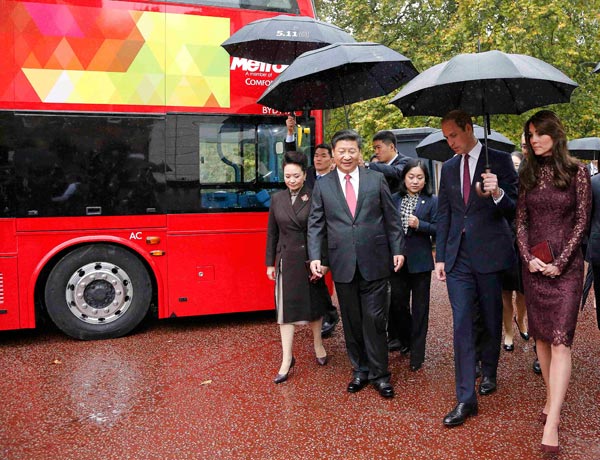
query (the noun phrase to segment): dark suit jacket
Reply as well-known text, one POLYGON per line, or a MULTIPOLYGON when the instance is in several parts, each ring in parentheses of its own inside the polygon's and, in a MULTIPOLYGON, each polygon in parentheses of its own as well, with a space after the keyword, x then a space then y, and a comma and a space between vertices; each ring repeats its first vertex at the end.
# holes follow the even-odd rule
POLYGON ((398 152, 398 155, 390 165, 378 162, 373 162, 369 163, 369 169, 383 173, 386 179, 391 192, 393 193, 397 192, 401 180, 401 176, 405 165, 410 158, 398 152))
POLYGON ((591 178, 592 194, 593 202, 592 207, 590 233, 587 248, 587 255, 586 259, 593 265, 600 265, 600 174, 596 174, 591 178))
MULTIPOLYGON (((414 214, 419 220, 419 225, 418 229, 409 228, 405 237, 406 244, 405 245, 406 264, 409 273, 418 273, 434 270, 434 265, 432 253, 432 236, 434 239, 436 234, 437 206, 437 197, 424 195, 419 197, 414 214)), ((396 208, 400 213, 403 196, 397 193, 393 195, 396 208)))
POLYGON ((436 262, 445 262, 445 272, 451 271, 456 260, 462 238, 471 257, 472 268, 479 273, 491 273, 510 268, 516 261, 510 223, 514 218, 517 195, 517 175, 509 153, 489 149, 489 159, 492 172, 498 176, 499 185, 504 191, 504 196, 497 205, 491 197, 481 198, 476 193, 474 183, 482 180, 481 175, 484 171, 485 153, 483 148, 476 166, 468 204, 464 205, 460 176, 461 155, 457 155, 444 163, 441 173, 438 203, 436 249, 436 262))
POLYGON ((392 255, 404 255, 404 242, 399 215, 395 208, 388 186, 382 174, 359 167, 359 185, 355 218, 351 216, 336 170, 330 173, 322 179, 316 182, 313 192, 311 212, 308 223, 308 247, 310 260, 323 259, 322 242, 327 239, 329 261, 334 281, 344 283, 352 282, 357 265, 363 278, 367 281, 373 281, 390 276, 393 265, 392 255))

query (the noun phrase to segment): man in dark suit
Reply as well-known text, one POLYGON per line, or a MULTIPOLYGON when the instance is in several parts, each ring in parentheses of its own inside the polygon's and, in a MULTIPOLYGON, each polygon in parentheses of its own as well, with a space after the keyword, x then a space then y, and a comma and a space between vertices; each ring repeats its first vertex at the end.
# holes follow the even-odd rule
MULTIPOLYGON (((305 185, 312 190, 316 180, 319 180, 330 172, 333 167, 333 159, 331 147, 326 144, 320 144, 315 147, 315 151, 313 157, 313 165, 307 168, 305 185)), ((324 314, 321 332, 323 338, 330 337, 339 321, 339 314, 336 308, 330 300, 329 304, 324 314)), ((285 151, 296 151, 296 142, 295 137, 296 121, 294 116, 289 115, 286 120, 287 134, 285 142, 285 151)))
POLYGON ((370 380, 382 397, 391 398, 394 394, 390 379, 386 332, 389 303, 389 277, 392 267, 395 271, 399 270, 404 262, 404 242, 399 215, 396 210, 387 184, 382 174, 359 167, 362 140, 356 132, 350 130, 338 131, 333 137, 332 144, 337 170, 316 182, 308 225, 308 249, 312 273, 321 277, 322 247, 327 247, 332 274, 341 308, 347 352, 353 368, 353 378, 346 390, 352 393, 360 391, 370 380))
POLYGON ((396 193, 398 189, 404 167, 409 158, 397 151, 396 144, 396 138, 392 131, 383 130, 376 133, 373 137, 372 144, 374 152, 374 160, 364 163, 365 167, 372 170, 380 172, 384 175, 390 189, 391 193, 396 193))
POLYGON ((587 259, 591 266, 594 279, 594 289, 596 304, 596 312, 598 328, 600 329, 600 174, 596 174, 591 179, 593 201, 591 219, 591 226, 587 249, 587 259))
POLYGON ((446 281, 453 314, 454 348, 456 392, 458 404, 444 419, 445 426, 456 426, 464 423, 467 417, 477 414, 478 408, 475 387, 475 367, 476 363, 473 328, 473 311, 478 306, 485 333, 485 340, 481 345, 481 368, 482 376, 479 388, 479 395, 489 395, 497 389, 496 375, 501 343, 502 315, 501 272, 510 267, 516 262, 509 221, 514 217, 517 194, 517 175, 509 154, 492 150, 487 153, 492 173, 485 173, 485 154, 480 143, 474 135, 471 117, 463 111, 456 110, 447 114, 442 120, 442 131, 449 145, 457 155, 443 164, 441 175, 438 202, 438 212, 435 272, 439 280, 446 281), (480 197, 473 183, 482 180, 484 192, 489 192, 492 196, 480 197))

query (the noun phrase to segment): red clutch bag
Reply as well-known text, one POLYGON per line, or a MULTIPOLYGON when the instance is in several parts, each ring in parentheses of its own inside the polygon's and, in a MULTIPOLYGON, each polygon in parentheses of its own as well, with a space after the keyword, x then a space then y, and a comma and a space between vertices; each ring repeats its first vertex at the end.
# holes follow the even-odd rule
POLYGON ((548 240, 545 240, 541 242, 530 248, 530 253, 535 257, 547 264, 554 262, 554 255, 552 249, 548 240))

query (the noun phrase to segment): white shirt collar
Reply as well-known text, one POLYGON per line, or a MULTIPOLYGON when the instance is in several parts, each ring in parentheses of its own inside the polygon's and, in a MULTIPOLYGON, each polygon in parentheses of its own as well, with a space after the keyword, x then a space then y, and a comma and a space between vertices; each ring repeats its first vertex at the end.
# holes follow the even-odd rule
POLYGON ((387 165, 391 165, 396 159, 399 156, 397 152, 396 154, 391 160, 386 163, 387 165))
POLYGON ((474 147, 468 152, 469 157, 475 159, 473 160, 477 161, 480 155, 483 146, 482 145, 480 141, 478 140, 474 147))
MULTIPOLYGON (((359 175, 359 167, 356 167, 353 171, 349 173, 351 177, 351 180, 358 179, 359 175)), ((336 168, 337 173, 339 178, 342 183, 344 183, 345 179, 346 173, 343 172, 336 168)))

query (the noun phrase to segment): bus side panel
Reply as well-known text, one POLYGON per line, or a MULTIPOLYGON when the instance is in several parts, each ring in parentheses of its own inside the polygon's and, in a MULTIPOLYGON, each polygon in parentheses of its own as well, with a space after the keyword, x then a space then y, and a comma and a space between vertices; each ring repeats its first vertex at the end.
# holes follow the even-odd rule
MULTIPOLYGON (((127 228, 104 230, 100 233, 97 229, 71 229, 67 231, 58 230, 62 223, 63 219, 44 219, 49 222, 56 221, 57 230, 35 231, 31 230, 19 233, 19 256, 18 277, 21 281, 20 286, 20 297, 21 309, 20 327, 35 328, 34 301, 34 289, 40 273, 51 257, 61 251, 80 244, 107 243, 112 243, 129 248, 146 260, 150 267, 151 275, 155 276, 157 282, 158 296, 159 316, 165 316, 165 312, 161 311, 166 304, 166 258, 161 254, 166 253, 166 236, 163 228, 151 228, 134 225, 138 220, 140 224, 144 220, 135 216, 130 216, 127 221, 131 227, 127 228), (154 237, 159 239, 159 244, 146 244, 147 237, 154 237), (158 251, 159 255, 150 255, 150 251, 158 251)), ((42 219, 24 219, 19 222, 30 224, 38 222, 42 219)), ((152 216, 156 218, 162 218, 164 223, 164 216, 152 216)), ((51 222, 48 226, 52 228, 51 222)))
POLYGON ((20 324, 21 317, 19 308, 18 275, 16 254, 17 252, 17 247, 15 235, 15 223, 14 219, 0 219, 0 330, 6 330, 15 329, 28 326, 20 324))
POLYGON ((267 213, 234 213, 227 215, 169 215, 169 254, 168 261, 169 307, 170 315, 183 316, 265 310, 274 309, 274 284, 266 278, 265 254, 267 213))

